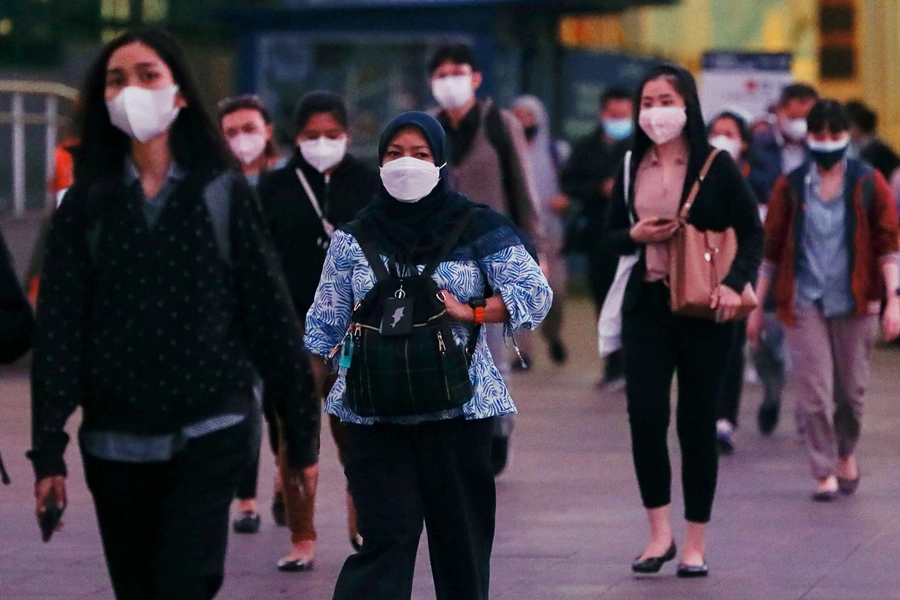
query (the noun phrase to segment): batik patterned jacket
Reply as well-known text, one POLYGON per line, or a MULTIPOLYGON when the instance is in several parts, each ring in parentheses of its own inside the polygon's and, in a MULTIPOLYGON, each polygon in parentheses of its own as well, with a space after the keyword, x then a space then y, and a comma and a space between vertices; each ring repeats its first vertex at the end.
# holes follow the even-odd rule
MULTIPOLYGON (((502 297, 510 314, 507 332, 536 328, 549 311, 552 301, 552 292, 539 266, 523 246, 517 245, 505 248, 477 260, 448 260, 440 264, 433 277, 440 287, 461 301, 484 295, 486 275, 488 285, 502 297)), ((343 338, 350 323, 353 308, 375 285, 375 277, 355 237, 340 229, 335 234, 328 252, 314 303, 307 315, 305 341, 308 352, 326 357, 343 338)), ((516 409, 486 344, 484 328, 482 327, 469 372, 474 392, 473 399, 460 409, 422 416, 387 419, 382 421, 405 424, 454 418, 478 419, 513 413, 516 409)), ((326 401, 325 411, 348 423, 373 424, 375 419, 359 417, 343 403, 346 369, 342 370, 326 401)), ((454 322, 454 342, 462 346, 466 344, 475 325, 454 322)))

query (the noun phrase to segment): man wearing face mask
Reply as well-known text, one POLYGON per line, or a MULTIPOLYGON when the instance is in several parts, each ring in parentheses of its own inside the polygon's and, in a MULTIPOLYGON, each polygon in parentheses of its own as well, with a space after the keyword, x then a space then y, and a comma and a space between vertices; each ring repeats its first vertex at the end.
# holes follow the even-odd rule
MULTIPOLYGON (((500 109, 492 100, 478 100, 475 95, 483 80, 473 48, 464 44, 451 44, 439 47, 429 62, 432 92, 441 109, 436 116, 446 132, 449 147, 448 166, 449 181, 454 189, 506 216, 542 249, 540 214, 540 201, 532 179, 527 140, 522 126, 513 113, 500 109)), ((499 474, 506 467, 510 436, 513 426, 512 414, 498 419, 493 451, 495 472, 499 474)), ((509 367, 504 359, 508 354, 502 326, 492 325, 486 328, 489 347, 502 372, 509 367)), ((513 369, 526 370, 530 367, 529 358, 520 356, 510 364, 513 369)))
MULTIPOLYGON (((337 228, 354 219, 357 213, 368 204, 378 189, 378 174, 346 151, 350 143, 347 109, 341 97, 331 92, 314 91, 301 98, 295 112, 293 131, 298 150, 286 166, 263 176, 258 188, 260 199, 284 272, 297 314, 304 316, 312 304, 332 235, 337 228)), ((291 530, 292 552, 278 563, 279 570, 302 571, 313 565, 315 532, 313 525, 314 494, 294 499, 286 488, 287 523, 291 530)), ((356 531, 351 500, 348 495, 350 541, 357 548, 361 539, 356 531)), ((332 418, 332 432, 340 450, 342 438, 341 424, 332 418)), ((328 393, 329 382, 318 382, 324 393, 328 393)), ((267 396, 264 403, 268 406, 274 404, 267 396)))
MULTIPOLYGON (((784 88, 775 109, 777 125, 763 130, 756 134, 750 151, 750 169, 748 180, 762 205, 767 204, 776 180, 782 175, 792 172, 809 159, 809 151, 806 145, 807 116, 818 99, 818 94, 814 88, 804 84, 793 84, 784 88)), ((768 436, 776 429, 779 420, 781 400, 785 379, 787 355, 784 345, 784 331, 775 315, 775 300, 771 295, 764 300, 765 318, 764 330, 756 345, 754 359, 757 371, 764 387, 764 398, 758 413, 758 426, 761 433, 768 436)), ((801 422, 798 415, 797 424, 799 430, 801 422)), ((763 205, 761 213, 766 213, 763 205)))
MULTIPOLYGON (((592 298, 598 315, 614 278, 618 261, 601 242, 598 232, 602 229, 613 181, 625 154, 631 143, 634 114, 633 92, 622 86, 611 86, 605 90, 600 99, 600 122, 592 134, 576 143, 571 157, 560 173, 560 183, 563 191, 573 202, 567 225, 565 251, 585 253, 588 263, 588 276, 592 298)), ((616 352, 607 357, 601 387, 615 386, 624 380, 620 353, 616 352)))

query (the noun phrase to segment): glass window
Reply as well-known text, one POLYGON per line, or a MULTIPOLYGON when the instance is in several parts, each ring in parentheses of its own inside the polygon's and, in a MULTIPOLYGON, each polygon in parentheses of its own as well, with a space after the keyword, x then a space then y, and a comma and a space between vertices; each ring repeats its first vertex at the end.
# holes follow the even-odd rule
POLYGON ((143 0, 142 18, 145 23, 152 23, 164 21, 166 19, 168 12, 168 0, 143 0))
POLYGON ((131 11, 130 0, 101 0, 101 17, 107 21, 128 21, 131 16, 131 11))

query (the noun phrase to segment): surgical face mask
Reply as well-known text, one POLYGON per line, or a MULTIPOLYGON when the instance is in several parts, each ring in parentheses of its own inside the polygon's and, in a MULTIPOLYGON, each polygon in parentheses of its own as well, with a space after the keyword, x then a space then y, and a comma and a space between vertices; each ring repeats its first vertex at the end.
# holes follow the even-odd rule
POLYGON ((604 133, 616 141, 622 141, 632 135, 633 129, 633 120, 629 118, 624 118, 622 119, 604 119, 602 122, 604 133))
POLYGON ((684 129, 687 119, 685 107, 655 107, 640 110, 639 123, 642 129, 655 144, 662 145, 680 136, 684 129))
POLYGON ((473 82, 472 75, 463 75, 461 76, 451 76, 435 79, 432 83, 432 92, 435 99, 442 108, 449 110, 461 108, 471 101, 474 97, 473 82))
POLYGON ((813 159, 819 167, 826 171, 831 169, 845 157, 849 142, 849 136, 845 136, 840 139, 833 141, 817 141, 810 138, 806 141, 813 159))
POLYGON ((709 138, 710 145, 717 149, 719 149, 727 152, 736 160, 739 158, 742 144, 741 140, 736 140, 723 135, 720 135, 709 138))
POLYGON ((302 155, 306 162, 322 174, 341 162, 345 156, 348 144, 348 140, 346 136, 342 136, 337 139, 330 139, 324 136, 313 140, 308 140, 299 142, 299 147, 302 155))
POLYGON ((179 88, 174 84, 166 88, 149 89, 138 86, 128 86, 123 88, 115 98, 106 102, 111 123, 129 136, 143 143, 167 131, 181 110, 173 104, 179 88))
POLYGON ((417 202, 432 192, 439 182, 441 168, 430 162, 410 157, 403 157, 386 163, 380 169, 381 180, 388 193, 397 200, 406 203, 413 203, 417 202))
POLYGON ((785 137, 794 142, 800 142, 807 136, 807 121, 803 118, 797 118, 795 119, 791 119, 783 123, 782 127, 782 131, 785 137))
POLYGON ((232 152, 240 161, 243 165, 249 165, 258 159, 263 153, 266 147, 267 141, 265 135, 260 133, 241 133, 229 139, 228 143, 232 152))

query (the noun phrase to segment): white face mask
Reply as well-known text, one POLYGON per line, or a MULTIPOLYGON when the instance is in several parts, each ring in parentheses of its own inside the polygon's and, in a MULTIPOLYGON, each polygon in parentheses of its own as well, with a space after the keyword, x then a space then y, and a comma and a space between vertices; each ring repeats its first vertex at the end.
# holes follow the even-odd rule
POLYGON ((380 174, 383 185, 389 194, 399 201, 407 203, 414 203, 425 197, 432 192, 439 182, 441 168, 430 162, 410 157, 403 157, 386 163, 380 169, 380 174))
POLYGON ((228 144, 233 154, 245 165, 249 165, 258 159, 263 153, 267 144, 266 135, 259 133, 241 133, 229 139, 228 144))
POLYGON ((685 107, 654 107, 640 110, 639 123, 644 131, 655 144, 662 145, 680 136, 684 129, 687 119, 685 107))
POLYGON ((710 145, 717 149, 719 149, 727 152, 731 155, 733 159, 737 160, 740 154, 742 143, 740 140, 736 140, 723 135, 719 135, 711 138, 709 140, 710 145))
POLYGON ((807 132, 807 120, 802 118, 787 120, 783 125, 782 130, 786 138, 794 142, 801 142, 806 138, 807 132))
POLYGON ((158 89, 149 89, 138 86, 128 86, 122 89, 116 97, 106 102, 112 124, 131 137, 143 143, 167 131, 179 113, 180 108, 174 106, 175 97, 179 88, 174 84, 166 88, 158 89))
POLYGON ((451 110, 463 107, 474 98, 473 82, 472 75, 463 75, 461 76, 451 76, 435 79, 432 83, 432 92, 434 97, 441 107, 448 110, 451 110))
POLYGON ((310 140, 302 141, 298 144, 302 155, 306 162, 322 174, 341 162, 345 156, 348 145, 348 139, 345 135, 337 139, 331 139, 323 136, 314 140, 310 140))

